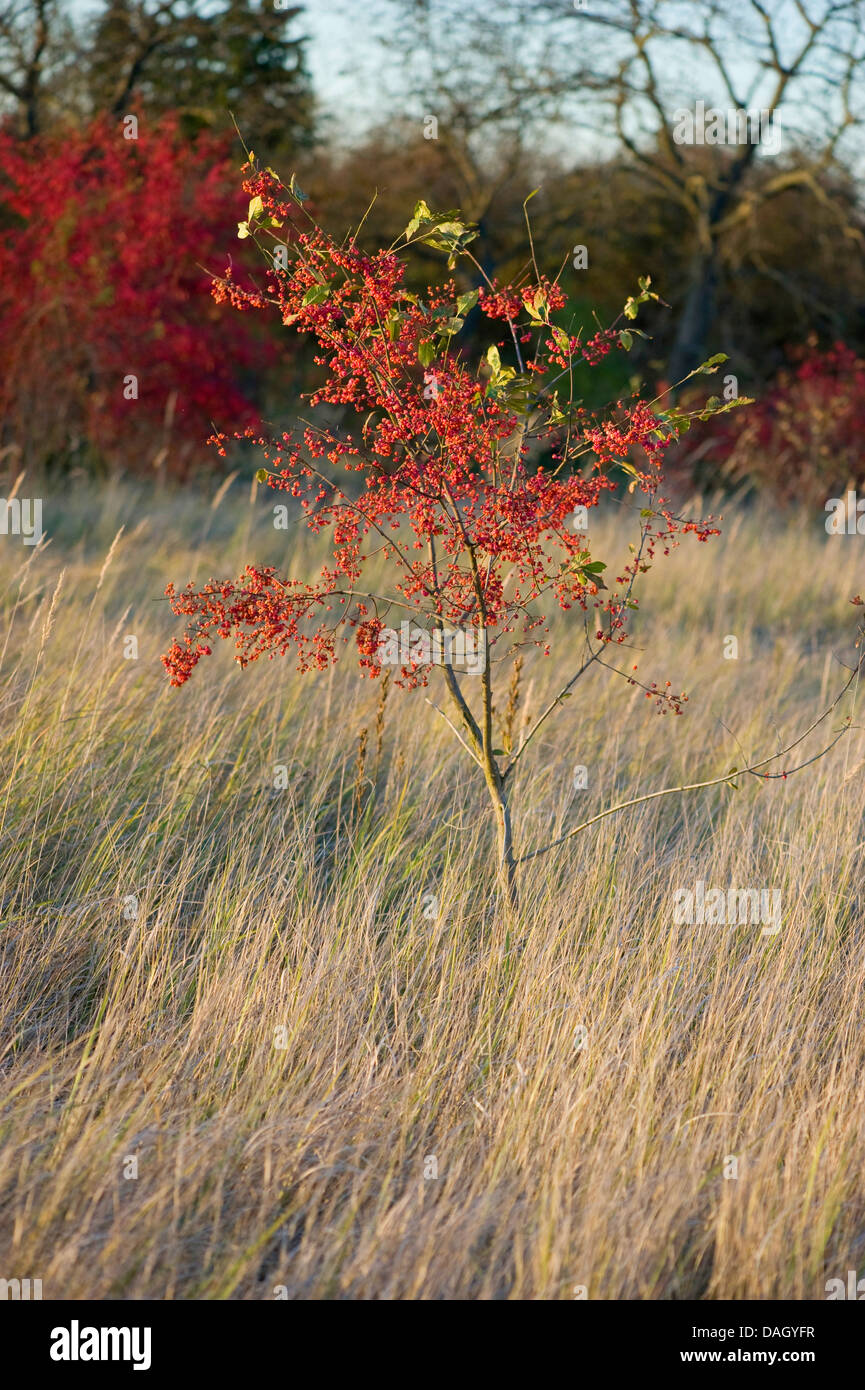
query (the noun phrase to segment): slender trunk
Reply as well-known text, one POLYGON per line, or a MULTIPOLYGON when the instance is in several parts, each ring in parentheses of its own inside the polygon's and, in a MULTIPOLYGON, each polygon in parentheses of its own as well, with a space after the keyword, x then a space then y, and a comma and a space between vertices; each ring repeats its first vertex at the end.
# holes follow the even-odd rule
MULTIPOLYGON (((447 663, 443 666, 445 681, 456 710, 466 732, 469 748, 483 772, 496 821, 498 844, 498 903, 508 914, 518 906, 517 866, 513 848, 510 812, 505 786, 493 746, 491 669, 488 657, 488 634, 483 587, 475 553, 464 534, 470 558, 473 582, 482 624, 484 662, 482 669, 482 715, 480 723, 475 719, 464 698, 453 670, 447 663)), ((437 579, 434 542, 430 539, 430 561, 437 579)), ((450 499, 457 517, 457 508, 450 499)))
POLYGON ((491 758, 485 770, 486 780, 496 822, 498 853, 498 893, 499 905, 511 911, 516 910, 519 904, 516 861, 513 846, 511 816, 506 792, 496 765, 491 758))
POLYGON ((503 801, 499 829, 499 872, 502 898, 509 910, 516 911, 519 906, 519 893, 517 881, 517 868, 513 848, 510 811, 507 803, 503 801))

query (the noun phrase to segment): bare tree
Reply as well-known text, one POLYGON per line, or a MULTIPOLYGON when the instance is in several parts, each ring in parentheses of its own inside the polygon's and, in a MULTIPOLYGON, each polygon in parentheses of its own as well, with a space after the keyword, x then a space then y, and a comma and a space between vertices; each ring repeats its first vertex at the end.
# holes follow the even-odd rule
POLYGON ((862 256, 865 238, 861 205, 851 204, 848 162, 855 159, 865 117, 865 0, 603 0, 514 0, 492 7, 477 0, 388 0, 398 20, 390 25, 388 42, 404 111, 409 90, 439 117, 438 134, 462 180, 460 201, 483 226, 484 204, 496 187, 490 152, 509 148, 515 156, 549 141, 561 149, 566 132, 579 164, 591 158, 640 176, 654 199, 676 208, 684 249, 682 281, 667 290, 677 317, 668 370, 673 381, 683 378, 705 355, 716 314, 726 248, 755 225, 762 209, 782 195, 818 201, 852 254, 862 256), (721 139, 716 125, 701 132, 693 122, 708 107, 731 117, 721 139))
POLYGON ((525 23, 541 18, 555 26, 566 20, 572 43, 561 50, 579 102, 591 102, 599 125, 656 190, 680 207, 692 232, 692 255, 669 366, 671 380, 680 380, 702 359, 713 324, 724 240, 753 220, 763 204, 793 189, 832 208, 853 253, 861 256, 865 242, 860 218, 850 216, 849 199, 832 195, 844 156, 853 157, 865 116, 865 6, 861 0, 748 0, 732 7, 727 0, 703 0, 685 6, 675 0, 587 0, 585 7, 560 0, 527 0, 525 23), (706 122, 706 107, 720 114, 706 122), (573 65, 563 55, 569 51, 577 57, 573 65))
POLYGON ((302 8, 293 4, 261 5, 249 0, 107 0, 88 32, 86 79, 92 105, 120 117, 136 99, 150 112, 177 111, 190 135, 202 127, 229 128, 232 114, 258 148, 266 147, 271 154, 286 141, 292 146, 308 137, 312 123, 312 102, 304 60, 304 38, 294 31, 302 8))
POLYGON ((73 62, 71 26, 58 0, 8 0, 0 6, 0 108, 13 113, 23 135, 34 136, 43 127, 52 80, 73 62))
POLYGON ((259 6, 252 0, 105 0, 96 11, 82 17, 67 0, 0 0, 0 109, 13 112, 21 135, 31 137, 57 118, 86 117, 101 111, 120 118, 137 101, 153 116, 170 110, 179 114, 189 135, 204 127, 231 129, 232 113, 260 143, 274 149, 284 142, 292 148, 309 139, 313 123, 313 103, 304 58, 304 37, 294 31, 302 10, 297 5, 259 6))
POLYGON ((395 123, 409 134, 413 130, 431 142, 458 207, 478 228, 477 255, 485 270, 492 271, 490 214, 498 194, 531 163, 532 145, 539 146, 544 128, 554 116, 557 98, 555 75, 547 48, 558 42, 536 25, 529 43, 521 23, 522 0, 506 0, 481 12, 471 0, 382 0, 369 11, 385 60, 375 77, 376 102, 381 112, 399 113, 395 123))

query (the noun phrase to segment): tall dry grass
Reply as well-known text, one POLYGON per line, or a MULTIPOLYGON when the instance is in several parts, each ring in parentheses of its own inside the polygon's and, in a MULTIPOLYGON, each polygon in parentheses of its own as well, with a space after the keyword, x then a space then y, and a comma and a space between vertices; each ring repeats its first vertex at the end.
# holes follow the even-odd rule
MULTIPOLYGON (((159 500, 119 485, 44 501, 51 544, 34 554, 12 537, 2 539, 2 1108, 0 1277, 42 1277, 45 1297, 268 1298, 466 1298, 621 1298, 823 1298, 825 1281, 865 1264, 864 739, 856 729, 825 759, 791 779, 657 800, 608 820, 524 870, 520 918, 507 937, 491 909, 493 836, 483 787, 422 695, 391 690, 382 716, 377 685, 358 681, 349 659, 332 676, 298 677, 287 662, 236 671, 224 646, 181 691, 168 689, 157 658, 178 627, 160 596, 165 582, 232 572, 247 559, 285 559, 300 574, 315 561, 307 539, 269 530, 266 511, 230 494, 215 512, 188 495, 159 500), (673 891, 696 883, 781 890, 782 929, 673 925, 673 891), (363 774, 358 778, 358 736, 368 729, 363 774), (138 638, 139 659, 123 657, 128 635, 138 638)), ((651 573, 635 637, 642 674, 690 692, 686 716, 660 719, 639 692, 596 670, 537 740, 514 789, 517 845, 524 852, 616 799, 723 771, 804 728, 843 682, 856 616, 846 600, 863 587, 861 539, 823 537, 820 518, 734 518, 711 546, 686 545, 651 573), (739 660, 723 659, 725 636, 739 637, 739 660), (573 790, 574 765, 587 766, 589 788, 573 790)), ((579 654, 578 626, 558 620, 552 659, 526 655, 517 720, 537 710, 579 654)), ((510 670, 503 666, 499 709, 504 714, 510 670)))

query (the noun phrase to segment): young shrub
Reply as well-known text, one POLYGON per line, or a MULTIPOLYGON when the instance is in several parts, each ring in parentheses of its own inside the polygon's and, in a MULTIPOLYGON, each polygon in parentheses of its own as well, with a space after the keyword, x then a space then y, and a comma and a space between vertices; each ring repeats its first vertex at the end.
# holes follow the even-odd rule
MULTIPOLYGON (((162 658, 173 685, 182 685, 212 648, 213 637, 233 640, 239 664, 294 651, 300 671, 329 666, 343 642, 353 638, 361 671, 375 680, 389 670, 396 686, 424 686, 438 667, 451 705, 447 721, 485 784, 497 830, 500 883, 506 900, 515 901, 517 865, 509 799, 512 775, 541 727, 590 667, 626 640, 628 617, 638 604, 639 577, 686 533, 703 542, 718 531, 711 521, 675 516, 661 494, 664 450, 691 418, 730 408, 715 400, 690 414, 635 397, 592 415, 577 400, 579 377, 612 350, 629 351, 635 329, 610 327, 586 337, 565 325, 566 295, 535 269, 518 285, 499 287, 486 280, 471 251, 475 231, 454 212, 435 214, 421 201, 398 244, 370 255, 350 237, 338 244, 310 218, 299 230, 293 221, 305 198, 293 182, 285 189, 274 173, 249 163, 244 188, 251 202, 239 235, 255 237, 268 259, 267 290, 250 297, 226 275, 217 292, 238 306, 267 307, 287 327, 314 340, 323 381, 309 399, 312 406, 348 408, 357 421, 350 429, 314 423, 274 441, 246 430, 264 451, 262 481, 297 500, 312 531, 329 535, 331 558, 313 584, 249 564, 239 578, 166 591, 175 613, 188 619, 186 633, 162 658), (494 738, 494 673, 512 668, 506 658, 529 643, 549 652, 548 616, 555 604, 582 617, 584 648, 573 675, 514 746, 497 747, 494 738), (636 530, 630 558, 614 576, 576 524, 624 482, 636 530), (452 279, 421 297, 404 288, 405 255, 419 242, 443 252, 451 271, 463 259, 482 282, 461 293, 452 279), (459 353, 460 330, 476 306, 501 335, 475 366, 459 353), (389 580, 372 588, 364 577, 373 554, 389 580)), ((667 684, 642 687, 662 712, 679 713, 685 698, 667 684)), ((628 323, 653 295, 647 278, 623 309, 628 323)), ((690 375, 713 372, 724 359, 720 354, 690 375)))

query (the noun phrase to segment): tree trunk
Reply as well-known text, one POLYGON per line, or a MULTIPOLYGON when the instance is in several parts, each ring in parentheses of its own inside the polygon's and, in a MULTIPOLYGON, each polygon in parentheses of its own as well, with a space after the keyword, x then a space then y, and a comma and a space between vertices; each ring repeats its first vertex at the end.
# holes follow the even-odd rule
POLYGON ((503 785, 496 769, 492 768, 487 774, 488 787, 496 820, 498 852, 498 905, 510 911, 516 910, 519 903, 516 860, 514 856, 510 810, 503 785))
POLYGON ((668 367, 669 379, 673 387, 704 360, 709 332, 714 319, 718 274, 716 250, 713 246, 709 252, 698 252, 692 264, 690 288, 677 329, 668 367))

